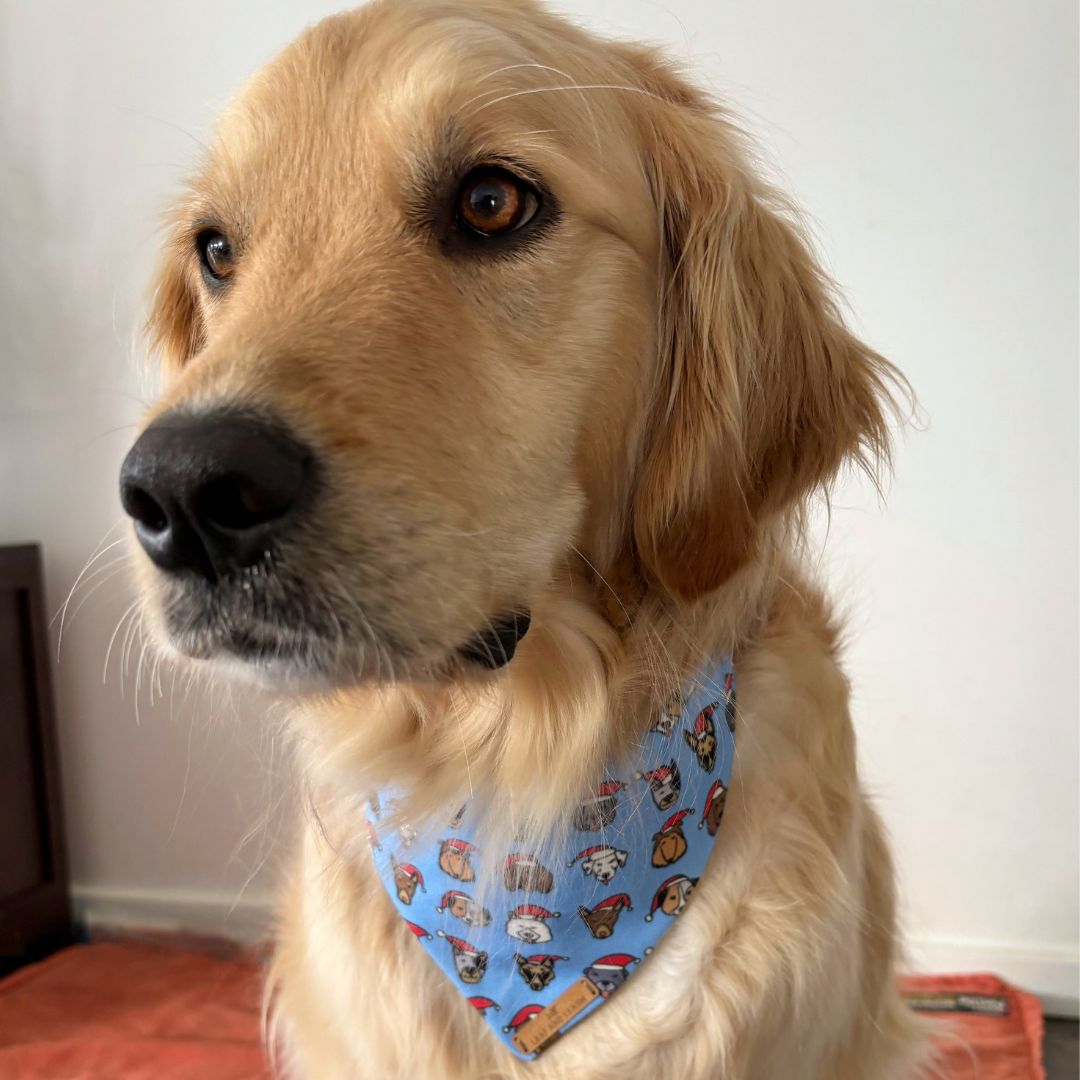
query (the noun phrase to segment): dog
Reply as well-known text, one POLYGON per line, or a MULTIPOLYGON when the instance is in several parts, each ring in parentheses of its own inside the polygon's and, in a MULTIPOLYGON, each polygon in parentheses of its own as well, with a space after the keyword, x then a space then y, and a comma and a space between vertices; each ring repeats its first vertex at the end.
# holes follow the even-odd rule
POLYGON ((514 960, 522 977, 531 990, 538 992, 542 990, 552 982, 555 976, 555 966, 557 961, 569 958, 558 955, 537 954, 527 957, 514 953, 514 960))
MULTIPOLYGON (((836 617, 797 556, 808 505, 846 463, 875 475, 888 464, 891 417, 902 416, 906 384, 890 364, 853 335, 789 203, 754 170, 752 149, 729 116, 653 48, 601 39, 527 0, 380 0, 313 26, 243 88, 171 220, 147 324, 165 385, 121 471, 121 499, 133 522, 144 619, 163 653, 221 676, 251 678, 289 699, 306 805, 282 902, 270 987, 269 1041, 281 1068, 293 1078, 682 1078, 868 1080, 916 1075, 926 1055, 925 1031, 897 996, 894 875, 882 828, 859 783, 836 617), (692 740, 702 770, 714 766, 716 722, 676 716, 679 689, 712 657, 731 653, 738 681, 738 752, 712 860, 698 879, 676 874, 652 900, 665 934, 651 957, 613 951, 585 969, 604 1005, 528 1062, 515 1059, 413 939, 376 876, 354 809, 378 790, 399 790, 410 822, 444 821, 457 806, 520 843, 480 849, 537 853, 505 863, 508 889, 551 890, 546 838, 569 804, 588 830, 629 814, 640 799, 604 788, 608 763, 644 738, 692 740)), ((601 835, 579 838, 583 872, 607 884, 627 859, 601 835)), ((489 957, 465 940, 447 938, 462 982, 480 982, 489 957)), ((446 849, 450 880, 471 881, 469 853, 446 849)), ((542 1023, 529 1005, 502 1030, 542 1023)))

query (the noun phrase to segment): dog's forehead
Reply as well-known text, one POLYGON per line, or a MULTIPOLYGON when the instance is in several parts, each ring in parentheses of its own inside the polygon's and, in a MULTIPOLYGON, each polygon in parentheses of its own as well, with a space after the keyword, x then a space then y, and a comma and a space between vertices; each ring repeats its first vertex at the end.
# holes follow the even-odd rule
POLYGON ((584 87, 610 79, 604 47, 561 23, 544 24, 550 18, 531 6, 511 3, 506 11, 491 5, 376 4, 319 22, 250 80, 219 120, 215 145, 199 186, 247 200, 276 196, 294 186, 369 193, 395 185, 405 173, 442 164, 440 160, 508 154, 528 160, 580 162, 593 153, 611 166, 611 145, 601 146, 601 132, 610 132, 618 101, 593 95, 584 87), (554 29, 569 35, 560 56, 550 40, 554 29))

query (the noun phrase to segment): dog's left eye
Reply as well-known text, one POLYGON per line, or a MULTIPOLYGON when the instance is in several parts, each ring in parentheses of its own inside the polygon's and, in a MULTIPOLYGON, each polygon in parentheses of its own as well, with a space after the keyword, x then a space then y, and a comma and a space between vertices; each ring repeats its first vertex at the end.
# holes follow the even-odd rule
POLYGON ((534 217, 540 206, 539 198, 534 188, 522 179, 500 167, 486 166, 474 170, 465 178, 457 199, 457 215, 460 222, 471 231, 485 237, 504 235, 518 230, 534 217))
POLYGON ((215 229, 205 229, 196 236, 196 246, 200 259, 202 271, 207 283, 216 286, 223 285, 233 273, 235 259, 229 239, 221 232, 215 229))

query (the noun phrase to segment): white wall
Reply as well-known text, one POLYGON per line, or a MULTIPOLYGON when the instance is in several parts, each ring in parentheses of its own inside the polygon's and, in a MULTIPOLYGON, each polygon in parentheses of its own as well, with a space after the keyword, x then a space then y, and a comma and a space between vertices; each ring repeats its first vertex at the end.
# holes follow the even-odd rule
MULTIPOLYGON (((826 563, 850 614, 852 669, 865 771, 895 838, 915 953, 927 965, 997 969, 1055 998, 1075 1000, 1077 975, 1077 15, 1071 0, 948 0, 913 3, 675 0, 568 0, 562 6, 606 31, 668 41, 744 114, 817 224, 822 247, 868 338, 906 369, 921 397, 929 427, 903 443, 886 511, 861 487, 837 498, 826 563)), ((241 77, 332 4, 280 0, 165 3, 0 0, 0 133, 3 171, 0 244, 0 542, 40 539, 46 545, 50 608, 57 609, 83 562, 119 515, 114 479, 144 392, 133 336, 153 255, 156 216, 205 137, 211 117, 241 77)), ((143 689, 137 723, 130 684, 122 700, 115 648, 109 683, 100 682, 108 638, 128 599, 121 575, 94 594, 67 628, 57 678, 73 876, 81 903, 92 912, 171 912, 217 926, 246 929, 270 892, 277 830, 274 723, 255 702, 239 711, 192 692, 174 716, 143 689)))

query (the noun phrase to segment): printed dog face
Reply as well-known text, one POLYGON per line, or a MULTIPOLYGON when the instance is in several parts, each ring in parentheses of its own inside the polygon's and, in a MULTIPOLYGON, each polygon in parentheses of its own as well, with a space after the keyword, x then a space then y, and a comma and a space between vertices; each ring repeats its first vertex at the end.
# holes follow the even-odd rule
POLYGON ((504 885, 510 891, 537 892, 546 894, 551 891, 555 881, 550 870, 533 860, 508 861, 504 870, 504 885))
POLYGON ((487 969, 488 956, 486 952, 471 953, 461 952, 455 952, 454 957, 455 969, 463 982, 473 985, 482 981, 487 969))
POLYGON ((716 762, 717 742, 715 734, 714 712, 718 706, 714 703, 700 711, 693 730, 684 730, 685 740, 695 753, 698 763, 705 772, 711 773, 715 767, 716 762))
POLYGON ((598 831, 609 826, 615 821, 617 810, 617 800, 613 795, 588 801, 581 804, 575 810, 573 821, 575 829, 579 831, 598 831))
POLYGON ((581 861, 581 867, 584 874, 594 876, 599 884, 604 885, 610 883, 620 868, 625 865, 628 857, 628 852, 610 847, 605 847, 581 861))
POLYGON ((635 774, 637 779, 646 779, 649 785, 649 791, 658 810, 668 810, 676 803, 681 792, 681 776, 676 762, 673 758, 667 766, 662 766, 645 773, 635 774))
POLYGON ((679 828, 658 833, 653 838, 653 849, 651 861, 654 867, 666 867, 676 862, 686 853, 688 845, 684 835, 679 828))
POLYGON ((591 909, 579 905, 578 911, 579 915, 590 931, 593 937, 601 940, 610 937, 613 933, 617 924, 619 916, 624 909, 630 909, 629 897, 619 896, 611 898, 591 909))
POLYGON ((602 997, 606 998, 623 984, 629 976, 631 965, 639 962, 638 958, 625 954, 612 954, 597 959, 584 970, 584 974, 598 989, 602 997))
POLYGON ((470 926, 484 926, 489 924, 491 920, 490 913, 475 902, 463 897, 457 897, 448 909, 450 913, 470 926))
POLYGON ((472 882, 475 878, 475 872, 472 866, 470 857, 471 847, 463 845, 459 846, 455 841, 444 841, 441 846, 438 862, 440 869, 449 876, 459 881, 466 882, 472 882))
POLYGON ((509 936, 528 944, 546 943, 552 939, 552 932, 546 920, 560 918, 560 913, 550 911, 538 905, 524 904, 509 913, 506 924, 506 931, 509 936))
POLYGON ((727 789, 718 781, 711 797, 708 808, 704 818, 704 823, 710 836, 715 836, 721 823, 726 802, 727 789))
POLYGON ((525 957, 515 953, 514 958, 518 966, 519 972, 532 991, 537 992, 541 991, 553 981, 556 973, 555 965, 556 961, 568 959, 566 957, 544 955, 525 957))
POLYGON ((400 901, 407 905, 411 904, 418 888, 424 890, 423 879, 419 871, 409 863, 399 863, 395 861, 393 865, 393 873, 396 892, 400 901))
POLYGON ((694 888, 694 882, 680 882, 671 885, 665 891, 659 907, 660 911, 666 916, 673 917, 682 911, 694 888))

